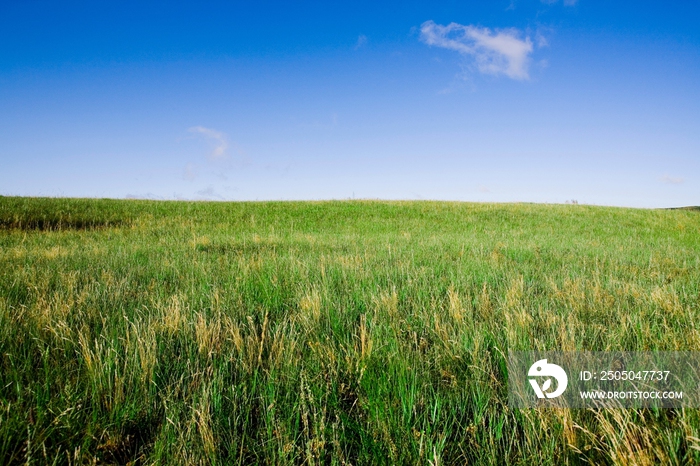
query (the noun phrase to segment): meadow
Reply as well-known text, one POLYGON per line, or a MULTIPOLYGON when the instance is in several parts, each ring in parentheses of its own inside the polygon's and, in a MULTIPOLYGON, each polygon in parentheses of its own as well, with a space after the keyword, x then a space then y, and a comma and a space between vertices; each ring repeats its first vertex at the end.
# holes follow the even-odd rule
POLYGON ((0 464, 431 464, 538 464, 700 464, 700 418, 698 409, 577 410, 539 409, 518 410, 508 407, 506 359, 509 350, 700 350, 700 211, 628 209, 577 205, 496 204, 364 201, 215 203, 22 198, 0 197, 0 464))

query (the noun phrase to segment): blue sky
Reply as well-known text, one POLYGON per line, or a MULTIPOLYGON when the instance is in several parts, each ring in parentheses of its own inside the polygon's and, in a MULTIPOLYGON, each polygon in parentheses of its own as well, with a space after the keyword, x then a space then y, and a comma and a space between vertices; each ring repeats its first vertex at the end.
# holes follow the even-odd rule
POLYGON ((574 199, 581 203, 642 207, 700 205, 700 7, 696 2, 566 1, 515 0, 474 2, 304 2, 298 6, 283 2, 28 2, 0 2, 0 195, 232 200, 369 198, 561 203, 574 199))

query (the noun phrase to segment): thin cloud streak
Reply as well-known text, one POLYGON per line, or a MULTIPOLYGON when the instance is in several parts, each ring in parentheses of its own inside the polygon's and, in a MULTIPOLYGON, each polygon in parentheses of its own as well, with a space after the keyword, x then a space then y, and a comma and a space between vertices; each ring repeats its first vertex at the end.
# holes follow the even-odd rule
POLYGON ((195 193, 199 199, 206 200, 225 200, 225 197, 223 196, 215 190, 213 185, 209 185, 206 189, 199 190, 195 193))
POLYGON ((456 51, 463 55, 472 57, 480 73, 495 75, 505 75, 513 79, 520 80, 529 79, 529 73, 530 55, 534 49, 530 37, 520 38, 521 34, 518 30, 513 28, 496 30, 469 25, 462 25, 454 22, 444 26, 430 20, 423 23, 420 30, 420 39, 427 44, 456 51))
POLYGON ((663 183, 676 185, 681 184, 685 181, 685 179, 681 177, 673 177, 667 174, 665 174, 660 178, 663 183))
POLYGON ((196 179, 198 175, 197 169, 196 168, 193 164, 189 163, 188 163, 185 168, 183 174, 183 179, 188 181, 192 181, 196 179))
POLYGON ((199 134, 214 143, 214 148, 210 155, 211 159, 223 159, 226 155, 226 151, 228 148, 228 142, 225 134, 216 130, 200 126, 195 126, 188 129, 189 132, 199 134))
MULTIPOLYGON (((578 2, 578 0, 564 0, 563 3, 566 6, 575 6, 578 2)), ((541 3, 547 4, 549 5, 554 4, 558 2, 558 0, 541 0, 541 3)))

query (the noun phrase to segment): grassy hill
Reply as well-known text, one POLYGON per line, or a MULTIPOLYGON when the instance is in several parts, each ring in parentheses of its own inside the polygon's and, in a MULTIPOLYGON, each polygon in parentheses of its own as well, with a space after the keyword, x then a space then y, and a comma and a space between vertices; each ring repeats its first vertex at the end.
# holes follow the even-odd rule
POLYGON ((565 464, 651 464, 700 462, 700 418, 697 410, 513 410, 508 407, 505 357, 509 350, 700 350, 700 212, 692 210, 643 210, 570 205, 493 204, 365 201, 225 203, 0 198, 0 463, 77 464, 89 463, 190 464, 565 464))

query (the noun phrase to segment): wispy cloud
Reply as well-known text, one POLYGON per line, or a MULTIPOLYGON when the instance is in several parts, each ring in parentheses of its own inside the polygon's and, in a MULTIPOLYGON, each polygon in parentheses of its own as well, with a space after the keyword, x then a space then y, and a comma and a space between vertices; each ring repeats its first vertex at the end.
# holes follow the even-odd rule
POLYGON ((213 185, 209 185, 207 188, 200 190, 195 193, 198 199, 205 200, 222 200, 226 199, 219 193, 215 190, 213 185))
POLYGON ((203 137, 213 143, 213 149, 210 155, 211 159, 220 159, 226 157, 226 151, 228 148, 228 142, 225 134, 216 130, 200 126, 195 126, 188 129, 189 132, 201 135, 203 137))
POLYGON ((165 198, 163 197, 150 192, 143 194, 134 194, 128 193, 125 195, 125 199, 134 200, 162 200, 165 198))
POLYGON ((357 50, 367 44, 368 40, 367 36, 366 36, 362 34, 360 35, 359 35, 355 46, 354 47, 355 50, 357 50))
POLYGON ((298 121, 294 118, 290 119, 301 129, 312 129, 317 130, 330 129, 336 127, 338 124, 338 113, 333 111, 328 117, 324 117, 320 120, 308 121, 298 121))
POLYGON ((681 184, 685 181, 685 179, 681 177, 673 177, 667 174, 664 174, 660 179, 663 183, 676 185, 681 184))
MULTIPOLYGON (((579 0, 564 0, 563 3, 566 6, 573 6, 577 4, 579 0)), ((541 0, 542 3, 549 4, 554 4, 558 2, 558 0, 541 0)))
POLYGON ((505 75, 513 79, 523 80, 529 78, 530 55, 534 49, 530 37, 521 38, 521 33, 516 28, 492 30, 471 25, 462 25, 454 22, 445 26, 437 24, 431 20, 423 23, 420 30, 420 39, 427 44, 456 51, 463 55, 473 57, 478 70, 482 73, 494 75, 505 75))
POLYGON ((198 175, 198 171, 196 167, 192 163, 188 163, 185 168, 183 174, 183 179, 187 180, 188 181, 192 181, 196 179, 198 175))

